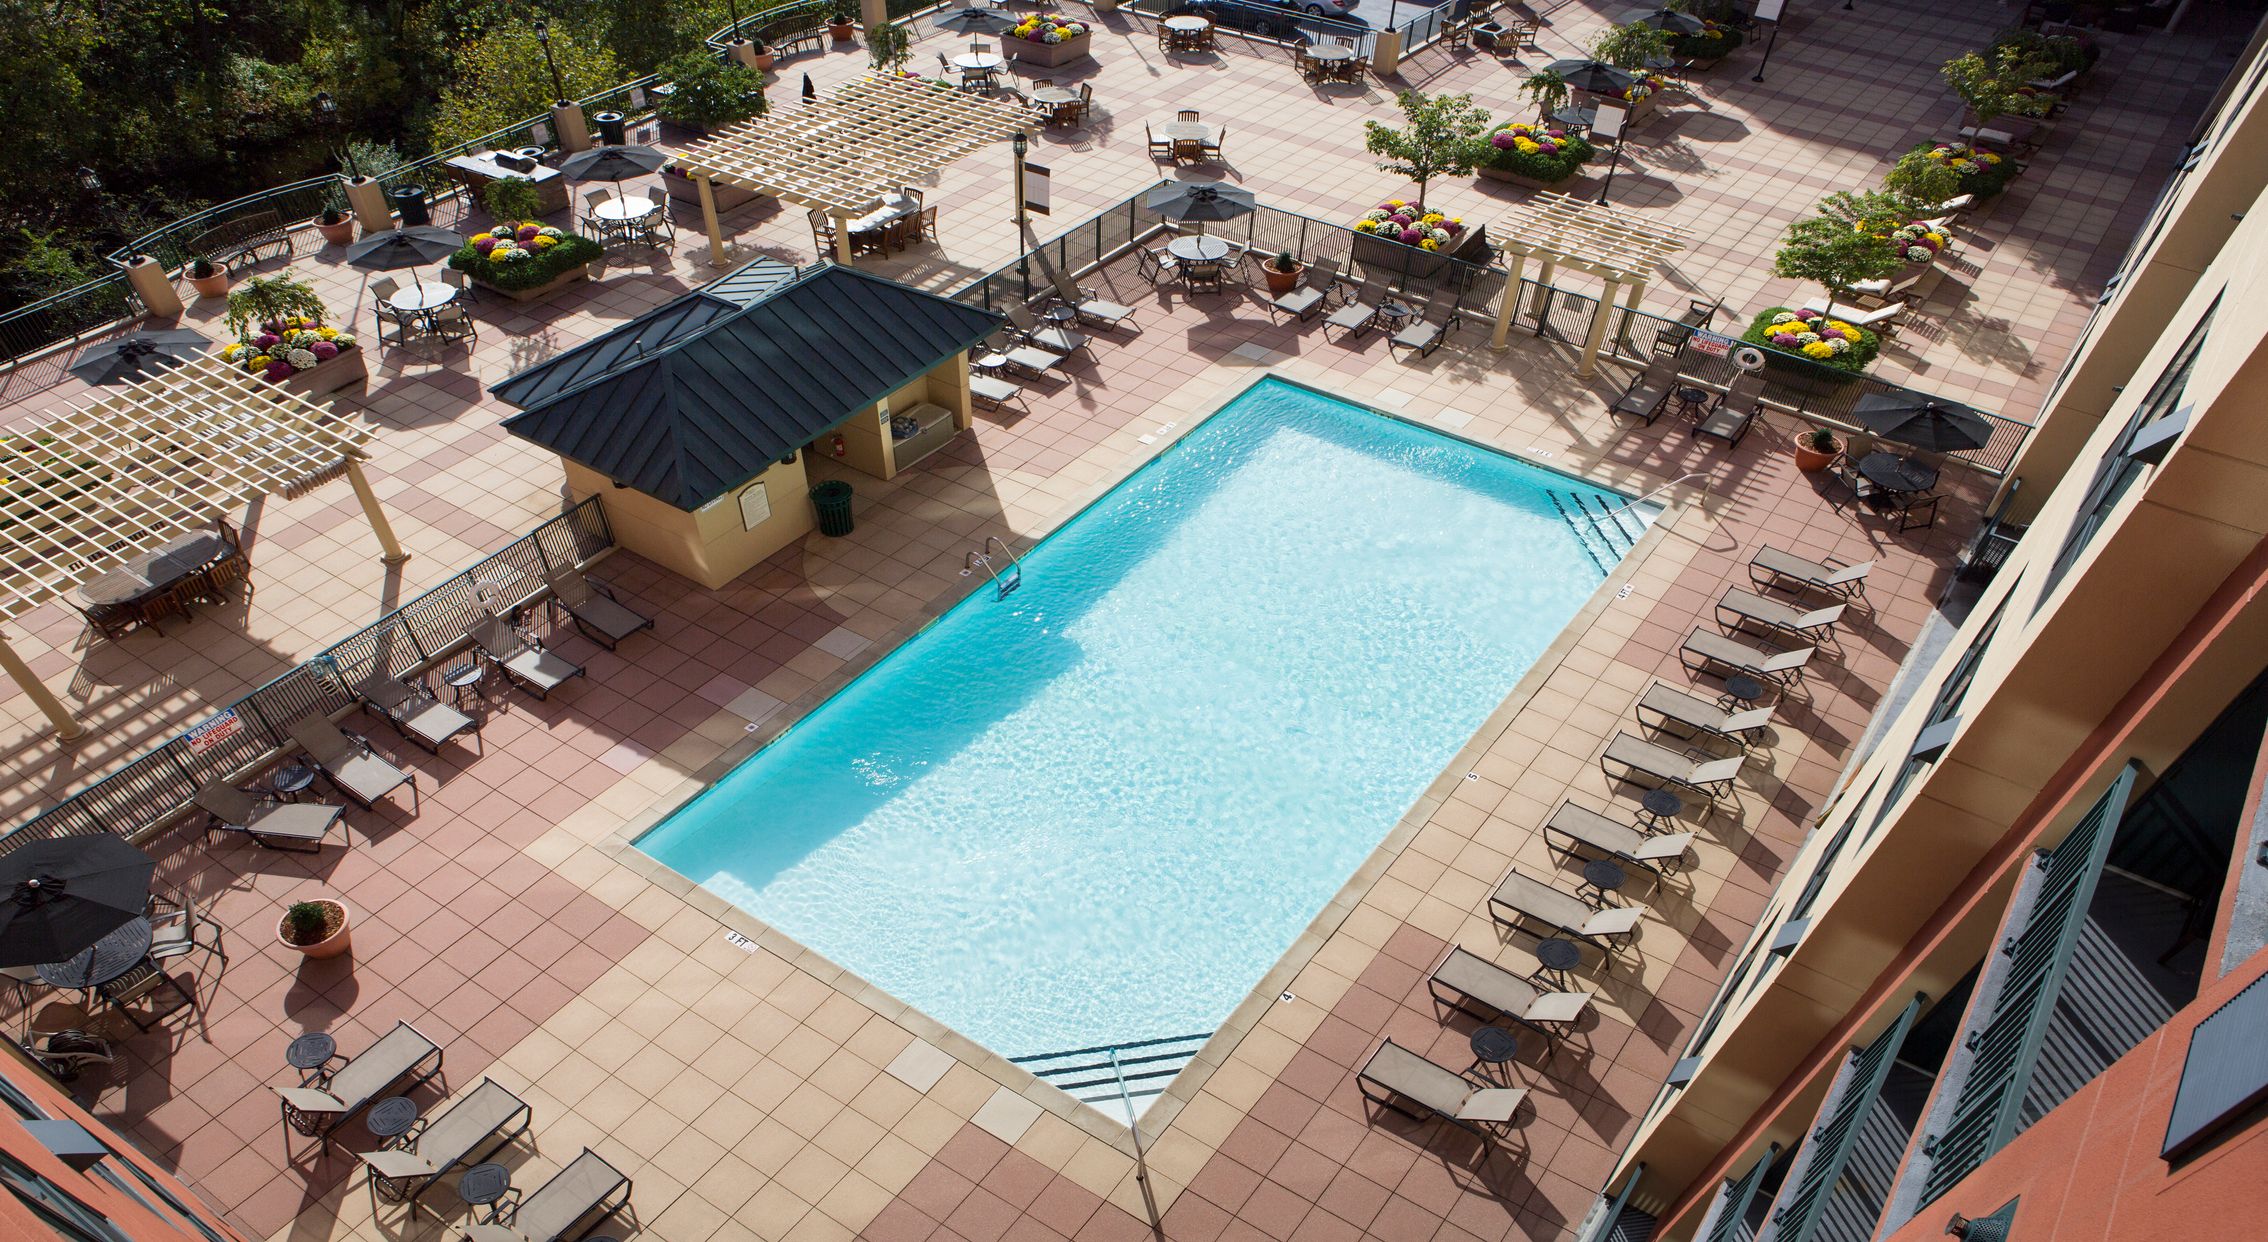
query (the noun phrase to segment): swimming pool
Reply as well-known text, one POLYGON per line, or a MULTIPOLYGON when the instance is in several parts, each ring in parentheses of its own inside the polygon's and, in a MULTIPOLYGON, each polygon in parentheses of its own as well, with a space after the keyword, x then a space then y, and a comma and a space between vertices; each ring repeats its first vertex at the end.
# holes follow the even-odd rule
POLYGON ((1621 513, 1622 543, 1583 540, 1562 512, 1580 501, 1600 515, 1624 498, 1278 379, 1260 381, 1023 557, 1023 586, 1003 599, 981 588, 637 841, 640 850, 950 1027, 1008 1057, 1212 1031, 1278 960, 1574 616, 1654 509, 1621 513))

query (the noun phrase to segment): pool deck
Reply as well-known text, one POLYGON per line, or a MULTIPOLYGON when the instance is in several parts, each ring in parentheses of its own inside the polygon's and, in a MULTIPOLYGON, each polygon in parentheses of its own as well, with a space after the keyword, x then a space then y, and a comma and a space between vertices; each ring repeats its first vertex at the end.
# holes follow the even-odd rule
MULTIPOLYGON (((589 1144, 636 1178, 635 1216, 603 1231, 657 1238, 1024 1241, 1151 1237, 1123 1133, 788 943, 735 944, 715 902, 659 875, 621 845, 763 727, 781 725, 962 591, 961 555, 990 533, 1034 538, 1264 369, 1637 495, 1677 478, 1678 518, 1489 728, 1304 946, 1282 1003, 1252 1004, 1145 1136, 1168 1239, 1568 1239, 1747 933, 1974 529, 1983 488, 1962 478, 1935 528, 1902 535, 1832 504, 1791 465, 1788 422, 1770 421, 1732 451, 1702 445, 1673 423, 1617 428, 1602 413, 1621 371, 1578 382, 1559 346, 1524 338, 1497 355, 1470 329, 1423 363, 1270 319, 1252 298, 1158 295, 1122 261, 1088 281, 1141 310, 1141 332, 1108 337, 1022 413, 980 415, 975 433, 888 485, 860 477, 857 533, 809 540, 714 593, 618 553, 598 573, 658 625, 613 653, 555 635, 591 673, 545 703, 493 692, 480 746, 430 756, 373 732, 376 746, 422 776, 423 803, 350 814, 351 845, 304 858, 178 833, 161 842, 161 885, 194 897, 227 932, 227 962, 193 958, 202 1010, 130 1039, 116 1075, 83 1084, 95 1109, 173 1166, 253 1238, 445 1239, 465 1216, 446 1185, 414 1216, 372 1210, 353 1174, 359 1124, 331 1151, 283 1138, 272 1096, 292 1034, 325 1028, 350 1052, 406 1019, 447 1047, 450 1094, 493 1076, 534 1105, 534 1140, 503 1157, 526 1187, 589 1144), (1628 815, 1635 791, 1607 783, 1595 760, 1652 678, 1687 685, 1675 649, 1759 545, 1874 562, 1868 597, 1742 775, 1736 807, 1697 827, 1696 865, 1652 897, 1638 964, 1582 973, 1599 1009, 1577 1052, 1520 1057, 1532 1108, 1502 1147, 1365 1113, 1352 1074, 1383 1036, 1462 1068, 1470 1027, 1435 1013, 1422 981, 1451 942, 1527 971, 1530 940, 1499 937, 1484 902, 1508 866, 1575 884, 1536 829, 1564 798, 1628 815), (303 964, 267 934, 281 902, 320 889, 355 910, 353 959, 303 964)), ((557 465, 501 434, 482 386, 694 284, 708 271, 682 218, 680 251, 539 308, 484 305, 472 356, 391 351, 358 404, 381 426, 373 472, 416 559, 384 570, 343 487, 254 509, 254 600, 166 634, 82 650, 67 616, 25 626, 43 672, 88 700, 105 736, 73 752, 38 740, 21 695, 2 699, 12 818, 138 751, 557 511, 557 465)), ((1948 111, 1931 68, 1989 28, 1935 0, 1904 5, 1897 58, 1882 56, 1883 15, 1821 11, 1781 37, 1767 88, 1738 61, 1706 80, 1698 115, 1742 129, 1715 154, 1688 121, 1645 144, 1630 200, 1716 229, 1677 277, 1752 311, 1783 295, 1761 252, 1789 214, 1873 169, 1948 111), (1820 105, 1855 75, 1877 92, 1867 101, 1820 105)), ((1933 389, 2019 410, 2048 380, 2158 182, 2160 147, 2219 70, 2216 37, 2112 38, 2110 71, 2023 188, 1981 225, 1967 292, 1891 360, 1933 389)), ((1235 172, 1272 201, 1334 218, 1400 190, 1345 138, 1355 118, 1383 114, 1380 91, 1310 92, 1283 63, 1243 52, 1165 63, 1123 15, 1097 90, 1114 118, 1052 151, 1065 216, 1124 196, 1140 174, 1137 118, 1180 105, 1254 119, 1235 172)), ((977 205, 1003 192, 1004 169, 974 160, 946 174, 947 260, 914 252, 878 268, 932 286, 955 284, 1008 254, 977 205)), ((1413 62, 1406 84, 1508 93, 1511 70, 1431 51, 1413 62)), ((743 244, 808 260, 800 218, 760 211, 736 218, 743 244)), ((19 372, 0 393, 17 417, 70 390, 19 372)), ((360 305, 360 274, 303 259, 339 305, 360 305)), ((1598 17, 1574 5, 1545 37, 1553 55, 1588 36, 1598 17)), ((832 82, 864 58, 831 54, 786 65, 832 82)), ((1455 208, 1486 217, 1482 190, 1441 186, 1455 208)))

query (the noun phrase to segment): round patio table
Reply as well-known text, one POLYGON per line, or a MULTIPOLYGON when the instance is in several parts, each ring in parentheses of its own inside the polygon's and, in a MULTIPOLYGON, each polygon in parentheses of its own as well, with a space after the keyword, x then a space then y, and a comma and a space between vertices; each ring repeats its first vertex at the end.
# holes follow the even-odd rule
POLYGON ((660 208, 649 199, 643 197, 617 196, 601 202, 593 210, 592 214, 598 219, 612 223, 628 223, 642 220, 654 214, 660 208))
POLYGON ((1167 17, 1162 23, 1165 28, 1183 34, 1194 34, 1201 33, 1212 28, 1212 22, 1204 17, 1191 15, 1167 17))
POLYGON ((1619 865, 1605 860, 1593 860, 1584 864, 1582 871, 1585 886, 1597 891, 1603 903, 1627 881, 1627 875, 1619 865))
POLYGON ((1939 478, 1937 468, 1909 457, 1902 458, 1885 450, 1867 454, 1856 466, 1862 477, 1886 490, 1902 493, 1926 492, 1935 486, 1939 478))
POLYGON ((294 762, 285 764, 276 771, 270 779, 270 789, 281 799, 290 801, 313 785, 316 774, 313 769, 303 764, 294 762))
POLYGON ((1059 107, 1079 102, 1079 92, 1070 88, 1058 87, 1036 88, 1029 96, 1033 103, 1055 107, 1059 107))
POLYGON ((510 1174, 506 1166, 490 1162, 477 1165, 465 1171, 458 1183, 457 1194, 468 1205, 478 1208, 491 1206, 501 1200, 510 1189, 510 1174))
POLYGON ((446 284, 417 282, 400 289, 388 299, 388 305, 397 310, 412 313, 430 311, 448 303, 454 299, 457 293, 455 287, 446 284))
POLYGON ((60 989, 90 990, 99 988, 136 968, 147 957, 153 938, 152 926, 148 918, 134 918, 115 929, 84 951, 63 961, 36 966, 36 972, 44 983, 60 989))
POLYGON ((1538 942, 1535 948, 1535 955, 1541 971, 1549 973, 1563 983, 1566 973, 1580 966, 1581 958, 1580 948, 1574 943, 1565 939, 1549 938, 1538 942))
POLYGON ((292 1039, 287 1047, 286 1057, 287 1065, 302 1072, 308 1079, 319 1078, 331 1059, 337 1055, 336 1040, 325 1032, 306 1032, 292 1039))
POLYGON ((1166 250, 1177 259, 1192 262, 1217 262, 1226 258, 1230 252, 1229 243, 1219 238, 1202 234, 1178 237, 1167 244, 1166 250))
POLYGON ((465 691, 479 686, 486 674, 486 666, 477 660, 449 668, 444 675, 444 682, 452 689, 456 707, 463 708, 465 691))
POLYGON ((1586 132, 1595 124, 1597 111, 1596 107, 1567 106, 1551 113, 1550 119, 1570 128, 1578 128, 1586 132))
POLYGON ((1728 708, 1737 703, 1744 706, 1752 704, 1764 697, 1766 690, 1764 683, 1755 678, 1743 675, 1734 675, 1726 679, 1720 704, 1728 708))
POLYGON ((1351 48, 1337 44, 1324 44, 1309 47, 1306 51, 1306 55, 1309 60, 1334 64, 1353 60, 1356 54, 1351 48))
POLYGON ((1646 790, 1641 799, 1644 815, 1648 817, 1651 826, 1658 828, 1667 821, 1681 814, 1684 808, 1683 799, 1675 792, 1665 788, 1646 790))
POLYGON ((387 1146, 408 1132, 417 1122, 420 1110, 415 1101, 405 1096, 394 1096, 380 1101, 372 1106, 365 1115, 365 1125, 372 1135, 381 1140, 381 1146, 387 1146))
POLYGON ((1493 1078, 1508 1081, 1504 1067, 1515 1059, 1518 1049, 1518 1038, 1510 1031, 1499 1027, 1485 1026, 1473 1031, 1469 1041, 1477 1069, 1485 1067, 1493 1078))
POLYGON ((952 62, 956 67, 966 71, 982 72, 1001 68, 1005 63, 1003 57, 996 53, 983 53, 969 52, 952 57, 952 62))

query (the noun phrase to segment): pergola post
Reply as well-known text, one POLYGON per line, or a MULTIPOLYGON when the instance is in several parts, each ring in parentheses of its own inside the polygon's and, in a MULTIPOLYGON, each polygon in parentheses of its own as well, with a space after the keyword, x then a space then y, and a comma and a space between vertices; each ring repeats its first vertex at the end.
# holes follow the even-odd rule
MULTIPOLYGON (((1622 305, 1627 311, 1635 311, 1639 305, 1647 283, 1641 279, 1628 281, 1624 286, 1622 305)), ((1615 350, 1618 352, 1627 346, 1627 336, 1630 319, 1630 314, 1622 314, 1619 320, 1620 326, 1615 335, 1615 350)))
POLYGON ((725 267, 728 261, 710 175, 703 173, 695 177, 705 227, 712 249, 710 263, 716 267, 725 267))
POLYGON ((34 673, 9 644, 4 633, 0 633, 0 666, 38 707, 54 727, 56 739, 66 742, 77 740, 85 734, 84 727, 34 673))
POLYGON ((855 266, 851 240, 851 217, 842 214, 830 213, 834 224, 836 260, 846 266, 855 266))
POLYGON ((886 0, 861 0, 860 5, 862 26, 869 33, 882 26, 888 24, 889 20, 886 0))
POLYGON ((346 464, 346 473, 351 486, 382 548, 382 561, 389 565, 402 563, 408 559, 410 554, 402 548, 377 497, 361 467, 361 460, 348 457, 346 464))
POLYGON ((1580 354, 1577 375, 1584 378, 1594 376, 1596 359, 1613 313, 1618 289, 1617 282, 1608 278, 1597 303, 1580 354))
POLYGON ((1508 349, 1508 335, 1517 311, 1526 256, 1523 252, 1507 250, 1508 267, 1506 288, 1500 300, 1491 341, 1492 349, 1500 351, 1508 349))
POLYGON ((1540 319, 1546 312, 1551 291, 1551 283, 1556 274, 1557 264, 1555 255, 1546 254, 1541 262, 1537 279, 1538 286, 1531 313, 1540 319))

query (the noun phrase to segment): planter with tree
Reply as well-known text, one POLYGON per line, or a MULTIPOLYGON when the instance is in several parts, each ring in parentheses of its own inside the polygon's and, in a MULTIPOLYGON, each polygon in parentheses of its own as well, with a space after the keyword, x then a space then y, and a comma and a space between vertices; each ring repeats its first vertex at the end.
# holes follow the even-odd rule
POLYGON ((1963 194, 1973 194, 1980 202, 2000 193, 2023 169, 2022 165, 2000 152, 1961 143, 1925 143, 1906 153, 1885 177, 1885 186, 1922 204, 1937 204, 1963 194), (1952 194, 1938 193, 1950 187, 1952 194))
POLYGON ((1565 107, 1570 97, 1570 90, 1565 78, 1560 74, 1547 68, 1530 75, 1519 87, 1520 92, 1527 95, 1534 106, 1539 122, 1548 122, 1552 114, 1565 107))
POLYGON ((1766 368, 1817 376, 1823 369, 1847 373, 1853 377, 1863 373, 1879 353, 1880 338, 1870 330, 1829 318, 1816 310, 1773 307, 1759 314, 1742 337, 1745 342, 1765 347, 1766 368))
POLYGON ((1500 127, 1487 138, 1489 153, 1476 168, 1481 177, 1542 189, 1551 188, 1579 174, 1583 165, 1595 156, 1595 149, 1585 139, 1559 126, 1513 121, 1500 127))
POLYGON ((1801 472, 1814 473, 1827 468, 1839 457, 1843 449, 1843 444, 1828 427, 1817 427, 1798 436, 1794 449, 1795 464, 1801 472))
POLYGON ((2055 97, 2028 85, 2035 80, 2051 79, 2060 73, 2058 60, 2029 44, 2000 45, 1986 52, 1970 52, 1944 63, 1940 73, 1965 106, 1974 124, 1981 129, 2005 115, 2036 121, 2045 117, 2055 104, 2055 97))
POLYGON ((280 943, 310 959, 330 959, 347 953, 351 946, 350 916, 347 906, 328 897, 293 902, 279 919, 277 936, 280 943))
POLYGON ((337 207, 325 207, 318 217, 316 227, 328 245, 343 245, 353 240, 354 223, 351 217, 343 210, 337 207))
POLYGON ((663 122, 675 128, 703 135, 762 113, 767 110, 761 73, 737 62, 728 63, 701 52, 688 52, 664 62, 657 72, 672 81, 673 91, 657 99, 656 112, 663 122))
POLYGON ((535 301, 590 275, 590 265, 603 257, 603 248, 594 240, 533 221, 501 224, 474 236, 447 261, 451 267, 466 273, 477 283, 519 302, 535 301))
POLYGON ((1597 39, 1590 51, 1593 59, 1637 76, 1638 81, 1620 93, 1619 98, 1628 108, 1627 127, 1636 127, 1651 118, 1664 84, 1661 78, 1652 75, 1649 67, 1672 59, 1672 42, 1668 31, 1642 23, 1635 22, 1611 27, 1597 39))
POLYGON ((1822 213, 1794 222, 1775 257, 1774 271, 1783 277, 1817 283, 1826 290, 1829 303, 1847 303, 1850 287, 1857 282, 1886 279, 1896 273, 1903 260, 1888 237, 1855 224, 1831 207, 1822 207, 1822 213))
POLYGON ((1445 258, 1481 241, 1482 231, 1426 208, 1425 197, 1430 182, 1437 177, 1470 175, 1491 148, 1484 140, 1491 118, 1465 94, 1431 96, 1410 89, 1395 96, 1405 122, 1401 128, 1365 121, 1365 150, 1380 158, 1378 168, 1415 181, 1418 193, 1414 203, 1391 199, 1355 222, 1354 260, 1414 277, 1425 278, 1445 267, 1445 258), (1409 253, 1413 249, 1427 253, 1422 259, 1409 253))
POLYGON ((1262 262, 1261 267, 1267 289, 1274 295, 1287 294, 1295 288, 1307 267, 1293 252, 1286 250, 1262 262))
POLYGON ((250 278, 228 295, 227 327, 235 340, 220 350, 222 359, 235 367, 305 396, 325 395, 367 380, 367 363, 353 336, 323 322, 328 309, 309 283, 293 280, 289 271, 250 278))
POLYGON ((1702 31, 1689 33, 1671 32, 1670 43, 1671 54, 1685 61, 1688 71, 1700 72, 1714 68, 1743 42, 1743 35, 1737 27, 1696 15, 1696 19, 1704 24, 1702 31))
POLYGON ((912 37, 903 23, 886 22, 867 31, 867 48, 872 64, 877 71, 892 75, 902 75, 912 55, 912 37))
POLYGON ((228 271, 224 264, 217 264, 203 255, 192 260, 187 273, 191 286, 201 298, 219 298, 227 293, 229 285, 228 271))
POLYGON ((543 194, 533 180, 520 177, 505 177, 488 183, 480 191, 481 203, 495 220, 531 220, 543 215, 543 194))
POLYGON ((853 42, 859 10, 856 0, 832 0, 827 17, 828 31, 833 41, 840 44, 853 42))

